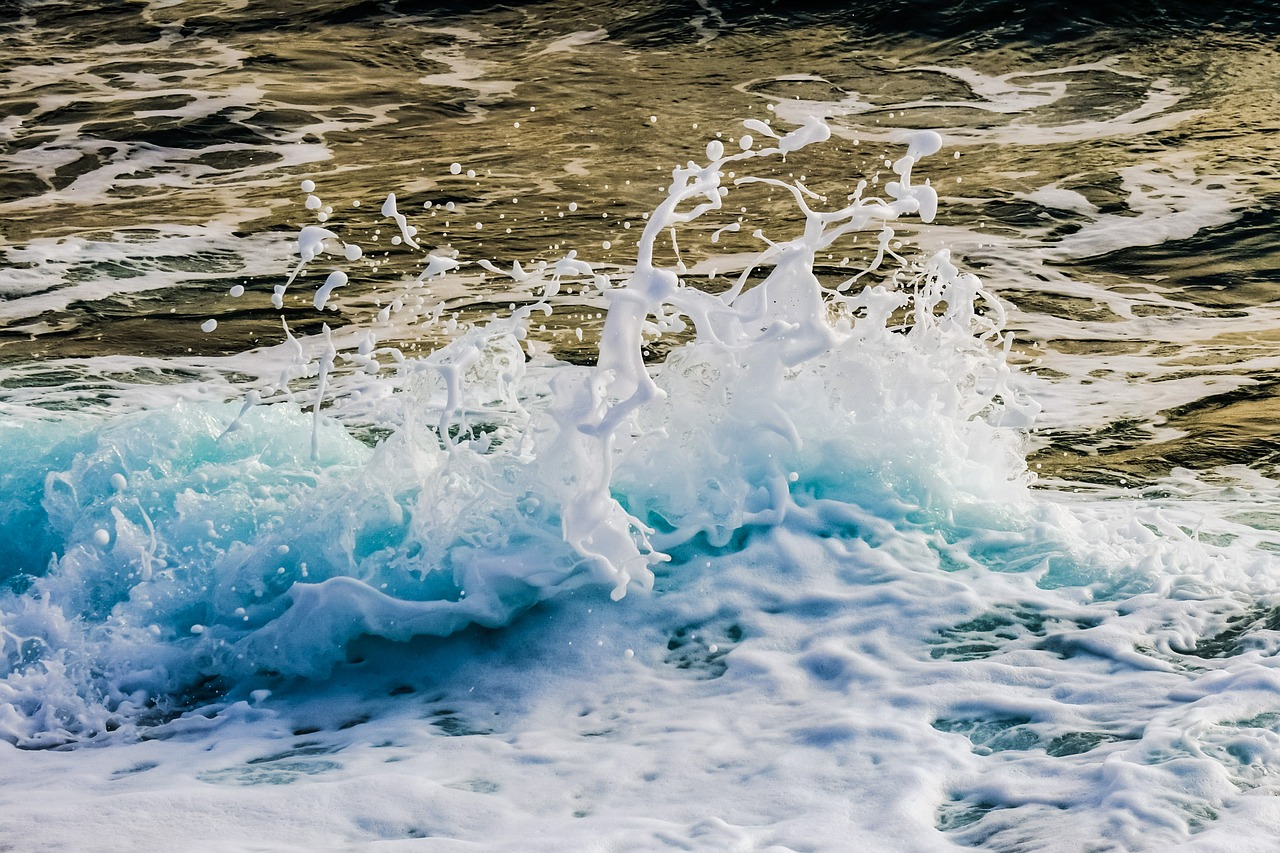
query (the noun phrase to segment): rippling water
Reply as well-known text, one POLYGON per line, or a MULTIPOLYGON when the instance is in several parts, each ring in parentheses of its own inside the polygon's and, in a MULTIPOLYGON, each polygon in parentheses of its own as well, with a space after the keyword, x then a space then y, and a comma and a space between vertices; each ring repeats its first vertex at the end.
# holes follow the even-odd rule
POLYGON ((59 3, 0 2, 0 612, 0 827, 17 849, 116 850, 129 843, 226 850, 407 849, 1269 850, 1280 827, 1280 581, 1276 438, 1280 19, 1269 4, 906 4, 256 2, 59 3))

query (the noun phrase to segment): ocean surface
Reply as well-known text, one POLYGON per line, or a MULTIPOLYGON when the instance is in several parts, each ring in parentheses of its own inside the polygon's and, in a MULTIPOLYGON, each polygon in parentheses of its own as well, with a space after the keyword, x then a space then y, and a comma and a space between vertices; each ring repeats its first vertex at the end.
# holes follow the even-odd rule
POLYGON ((1274 851, 1280 843, 1280 16, 1271 2, 527 2, 499 3, 216 0, 0 0, 0 851, 366 851, 1274 851))

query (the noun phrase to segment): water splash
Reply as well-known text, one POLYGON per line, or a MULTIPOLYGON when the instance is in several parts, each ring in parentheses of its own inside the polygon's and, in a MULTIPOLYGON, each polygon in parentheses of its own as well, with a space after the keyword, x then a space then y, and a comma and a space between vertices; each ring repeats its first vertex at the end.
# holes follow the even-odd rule
MULTIPOLYGON (((912 135, 883 198, 868 196, 865 181, 833 211, 804 183, 743 175, 726 184, 727 167, 785 157, 829 138, 827 126, 812 118, 785 135, 758 121, 733 155, 713 140, 705 160, 675 169, 665 199, 647 219, 634 266, 616 283, 572 253, 553 263, 484 269, 507 276, 522 303, 506 317, 464 327, 414 290, 465 270, 466 262, 432 254, 426 271, 364 328, 330 331, 305 344, 285 330, 288 356, 275 379, 249 391, 243 404, 185 404, 95 423, 59 422, 28 463, 28 480, 47 470, 38 504, 14 506, 3 521, 20 554, 54 553, 44 566, 25 560, 0 606, 0 737, 27 746, 45 746, 164 718, 254 678, 326 675, 357 636, 444 635, 473 623, 498 628, 538 601, 584 585, 604 585, 616 600, 633 588, 648 590, 672 549, 700 539, 721 548, 742 531, 781 524, 825 502, 855 505, 893 525, 953 525, 967 514, 1006 514, 1027 499, 1021 432, 1037 410, 1016 388, 1000 304, 944 252, 913 260, 897 253, 892 222, 907 215, 933 220, 938 195, 912 176, 915 165, 942 145, 931 131, 912 135), (657 262, 657 241, 720 213, 730 192, 757 183, 788 192, 804 219, 798 234, 785 239, 755 233, 764 247, 725 292, 707 292, 682 279, 687 267, 657 262), (565 280, 595 288, 609 305, 595 365, 589 369, 528 357, 531 317, 549 314, 565 280), (877 234, 878 253, 865 272, 827 286, 815 272, 817 254, 864 230, 877 234), (353 398, 374 389, 380 440, 371 448, 322 412, 339 394, 353 398), (378 342, 378 328, 425 321, 452 332, 450 342, 422 358, 378 342), (644 349, 664 336, 675 342, 663 363, 647 364, 644 349), (314 380, 306 415, 291 390, 299 380, 314 380)), ((308 225, 298 237, 299 262, 286 285, 326 255, 359 256, 333 229, 308 225)), ((411 247, 417 234, 390 196, 383 208, 411 247)), ((315 293, 321 309, 349 279, 336 269, 315 293)))

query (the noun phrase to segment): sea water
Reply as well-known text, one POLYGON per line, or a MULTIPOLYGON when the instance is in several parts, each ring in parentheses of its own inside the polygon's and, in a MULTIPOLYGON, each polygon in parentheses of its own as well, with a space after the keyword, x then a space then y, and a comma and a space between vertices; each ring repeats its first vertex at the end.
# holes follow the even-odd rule
MULTIPOLYGON (((867 108, 855 94, 818 98, 818 75, 783 74, 742 85, 771 108, 713 132, 684 123, 653 203, 602 235, 573 218, 608 197, 563 203, 548 248, 532 260, 461 252, 440 231, 506 229, 495 203, 405 203, 413 188, 384 185, 358 207, 333 194, 318 171, 291 184, 301 225, 287 234, 175 222, 138 240, 37 237, 10 251, 11 316, 37 336, 81 301, 155 289, 177 267, 189 282, 245 280, 183 307, 188 338, 253 330, 222 354, 87 354, 74 367, 32 359, 7 366, 0 619, 0 824, 16 849, 330 849, 1067 850, 1268 849, 1280 821, 1274 797, 1280 763, 1276 486, 1258 467, 1148 468, 1131 489, 1122 464, 1095 480, 1036 477, 1075 429, 1249 383, 1244 371, 1194 369, 1200 344, 1169 355, 1151 352, 1162 341, 1264 333, 1274 319, 1263 304, 1232 316, 1164 314, 1175 296, 1110 289, 1062 270, 1115 249, 1184 240, 1234 221, 1254 186, 1241 176, 1167 164, 1117 172, 1128 205, 1119 213, 1061 180, 1022 191, 1022 201, 1079 221, 1038 241, 948 223, 966 205, 954 155, 972 147, 1154 133, 1194 119, 1175 86, 1099 62, 1022 77, 923 67, 910 72, 966 82, 969 108, 1027 117, 1061 102, 1079 81, 1134 75, 1136 104, 1096 120, 930 129, 853 124, 867 108), (1039 298, 1088 299, 1112 316, 1055 316, 1001 290, 1040 274, 1039 298), (245 325, 236 305, 256 296, 270 322, 245 325), (1133 344, 1088 359, 1068 340, 1133 344), (144 270, 118 280, 100 273, 114 263, 144 270)), ((446 50, 448 78, 500 99, 511 87, 446 50)), ((552 57, 606 43, 608 34, 586 29, 546 42, 552 57)), ((446 157, 430 184, 480 180, 477 169, 446 157)), ((927 96, 885 106, 914 117, 949 104, 927 96)), ((693 30, 706 40, 728 26, 709 5, 693 30)), ((517 211, 528 191, 486 190, 517 211)), ((1149 442, 1174 442, 1176 428, 1157 425, 1149 442)), ((1132 455, 1145 443, 1104 437, 1132 455)), ((689 117, 641 115, 650 127, 689 117)))

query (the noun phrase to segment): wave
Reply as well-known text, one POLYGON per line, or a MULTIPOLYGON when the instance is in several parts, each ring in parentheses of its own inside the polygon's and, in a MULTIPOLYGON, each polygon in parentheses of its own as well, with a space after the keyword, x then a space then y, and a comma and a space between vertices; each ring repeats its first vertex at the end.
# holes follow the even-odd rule
MULTIPOLYGON (((785 134, 753 119, 733 154, 712 140, 704 161, 675 169, 665 199, 646 219, 634 264, 614 279, 572 254, 528 268, 479 265, 510 280, 508 315, 466 326, 415 294, 442 287, 466 262, 430 255, 423 274, 368 324, 281 345, 293 361, 260 351, 259 373, 279 378, 246 392, 241 402, 172 401, 122 415, 33 415, 6 424, 0 533, 8 545, 0 603, 0 737, 24 747, 57 746, 162 722, 222 696, 285 678, 324 678, 361 636, 398 640, 510 624, 530 607, 575 589, 648 594, 660 574, 678 584, 683 565, 737 549, 773 529, 851 538, 879 547, 901 541, 923 569, 1021 571, 1043 588, 1080 587, 1102 597, 1149 588, 1161 574, 1221 571, 1173 524, 1075 509, 1035 493, 1025 460, 1026 430, 1038 412, 1009 361, 1003 307, 976 276, 958 269, 946 250, 914 256, 895 235, 896 219, 933 219, 938 196, 913 170, 942 145, 935 132, 913 133, 880 197, 864 182, 834 204, 799 181, 773 178, 763 166, 825 141, 831 131, 814 119, 785 134), (756 234, 766 247, 755 257, 702 261, 738 270, 725 286, 701 287, 680 258, 677 235, 737 227, 725 200, 753 188, 780 192, 799 212, 788 238, 756 234), (595 364, 582 367, 548 358, 528 338, 529 325, 552 314, 557 293, 572 285, 608 306, 595 364), (832 281, 818 257, 859 233, 874 235, 876 255, 866 270, 832 281), (438 331, 449 341, 424 357, 378 341, 409 329, 438 331), (362 419, 330 417, 355 400, 362 419), (297 380, 310 381, 309 399, 300 403, 297 380)), ((328 227, 307 226, 298 237, 299 269, 360 256, 328 227)), ((391 195, 382 209, 411 248, 417 236, 391 195)), ((336 269, 315 296, 318 309, 347 278, 336 269)))

